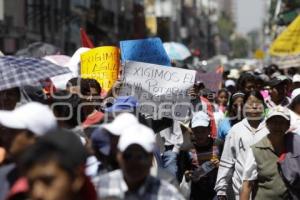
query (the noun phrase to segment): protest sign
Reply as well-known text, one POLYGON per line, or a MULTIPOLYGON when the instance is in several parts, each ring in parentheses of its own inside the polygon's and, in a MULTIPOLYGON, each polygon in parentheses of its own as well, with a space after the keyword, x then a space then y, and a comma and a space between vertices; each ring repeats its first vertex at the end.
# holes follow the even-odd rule
POLYGON ((156 118, 166 117, 180 120, 185 118, 191 105, 190 104, 190 99, 188 95, 188 90, 193 86, 195 79, 196 71, 170 67, 146 63, 136 62, 126 62, 123 73, 123 87, 121 90, 121 95, 126 96, 135 96, 139 101, 139 111, 142 113, 146 113, 158 117, 156 118))
POLYGON ((111 88, 118 77, 119 67, 120 63, 119 59, 119 49, 116 47, 108 46, 104 46, 106 47, 100 47, 93 49, 90 50, 85 53, 81 54, 81 77, 84 78, 92 78, 98 81, 103 89, 107 91, 111 88))
POLYGON ((129 61, 133 61, 149 63, 168 66, 171 66, 170 60, 163 46, 163 44, 160 38, 151 38, 147 39, 133 40, 121 41, 120 44, 122 62, 129 61))
POLYGON ((204 83, 205 87, 213 91, 213 92, 217 92, 219 90, 222 83, 222 74, 214 72, 208 72, 204 73, 204 72, 197 71, 196 77, 196 81, 202 81, 204 83))

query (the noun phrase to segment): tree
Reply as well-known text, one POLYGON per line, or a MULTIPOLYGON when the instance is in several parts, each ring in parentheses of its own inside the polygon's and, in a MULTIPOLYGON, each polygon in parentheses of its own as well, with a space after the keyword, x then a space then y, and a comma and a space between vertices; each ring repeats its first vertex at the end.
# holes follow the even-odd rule
POLYGON ((225 12, 222 12, 217 22, 218 31, 218 35, 220 40, 219 53, 223 54, 228 55, 230 51, 230 39, 235 29, 235 24, 231 18, 232 17, 228 16, 225 12))
POLYGON ((224 12, 222 12, 217 22, 217 26, 219 31, 219 34, 222 40, 229 41, 231 36, 234 32, 235 28, 235 24, 229 16, 224 12))
POLYGON ((232 40, 231 44, 232 50, 232 57, 235 58, 244 58, 248 56, 249 43, 248 42, 246 38, 239 36, 236 37, 236 38, 232 40))

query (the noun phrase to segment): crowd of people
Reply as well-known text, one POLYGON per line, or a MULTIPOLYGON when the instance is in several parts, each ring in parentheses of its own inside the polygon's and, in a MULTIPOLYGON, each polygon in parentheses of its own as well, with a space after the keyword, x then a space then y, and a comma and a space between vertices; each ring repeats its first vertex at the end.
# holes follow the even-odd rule
POLYGON ((300 75, 295 70, 293 74, 284 74, 275 64, 261 70, 243 72, 238 79, 229 78, 225 73, 223 83, 218 92, 213 92, 199 79, 188 92, 192 102, 200 102, 201 106, 198 110, 189 112, 185 121, 169 118, 156 119, 138 111, 139 101, 135 96, 119 96, 117 91, 122 85, 122 81, 117 81, 111 90, 103 98, 101 85, 94 79, 76 77, 69 80, 64 90, 59 89, 47 91, 43 88, 32 87, 21 87, 0 91, 0 144, 1 148, 0 175, 0 200, 81 200, 112 199, 179 200, 183 199, 200 200, 226 199, 230 200, 269 199, 300 199, 300 75))

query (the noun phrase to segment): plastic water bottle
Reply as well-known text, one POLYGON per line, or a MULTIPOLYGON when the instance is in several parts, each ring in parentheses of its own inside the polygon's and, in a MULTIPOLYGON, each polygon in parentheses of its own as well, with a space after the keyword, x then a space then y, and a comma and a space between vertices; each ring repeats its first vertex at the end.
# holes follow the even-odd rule
POLYGON ((192 181, 195 182, 199 181, 199 180, 210 172, 215 169, 215 165, 210 161, 207 161, 205 162, 199 167, 193 171, 192 176, 192 181))

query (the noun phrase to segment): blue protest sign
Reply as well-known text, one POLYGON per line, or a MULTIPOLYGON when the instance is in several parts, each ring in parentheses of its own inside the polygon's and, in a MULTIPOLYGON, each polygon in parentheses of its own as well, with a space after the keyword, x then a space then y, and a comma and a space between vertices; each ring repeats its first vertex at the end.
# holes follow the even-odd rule
POLYGON ((149 39, 131 40, 121 41, 120 43, 121 55, 122 62, 129 61, 135 61, 149 63, 167 66, 171 66, 170 60, 165 50, 162 42, 160 38, 147 38, 149 39))

